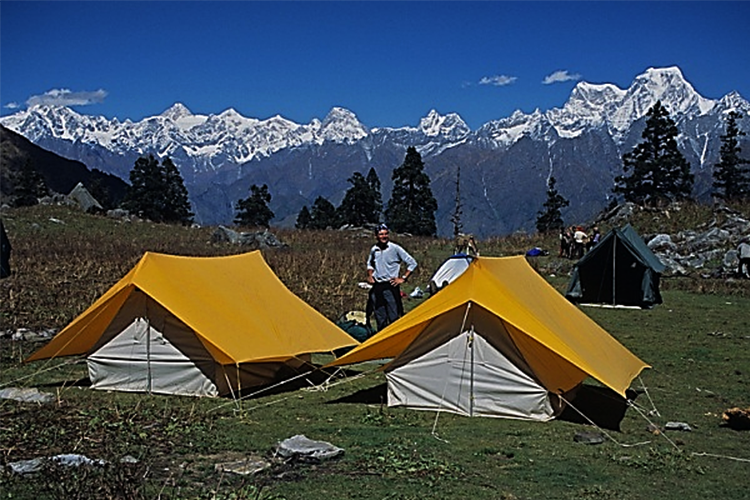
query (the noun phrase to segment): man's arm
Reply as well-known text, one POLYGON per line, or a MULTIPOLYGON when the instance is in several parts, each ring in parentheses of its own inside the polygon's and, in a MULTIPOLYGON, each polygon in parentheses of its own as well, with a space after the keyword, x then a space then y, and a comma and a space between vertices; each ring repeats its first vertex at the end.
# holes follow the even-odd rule
POLYGON ((403 276, 390 281, 394 284, 401 284, 406 281, 418 266, 417 262, 406 250, 399 246, 398 248, 399 252, 399 257, 402 262, 406 264, 406 270, 403 276))
POLYGON ((374 248, 371 248, 368 257, 366 266, 367 274, 367 282, 371 284, 375 283, 374 276, 374 270, 375 272, 374 263, 374 248))

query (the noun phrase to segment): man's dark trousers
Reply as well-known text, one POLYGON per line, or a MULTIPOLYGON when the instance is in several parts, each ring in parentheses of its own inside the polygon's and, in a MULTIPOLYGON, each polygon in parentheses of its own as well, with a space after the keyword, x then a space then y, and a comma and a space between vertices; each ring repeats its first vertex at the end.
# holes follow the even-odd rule
POLYGON ((393 286, 388 282, 376 282, 370 291, 368 305, 368 312, 371 311, 376 321, 378 332, 399 318, 403 315, 403 306, 399 286, 393 286))

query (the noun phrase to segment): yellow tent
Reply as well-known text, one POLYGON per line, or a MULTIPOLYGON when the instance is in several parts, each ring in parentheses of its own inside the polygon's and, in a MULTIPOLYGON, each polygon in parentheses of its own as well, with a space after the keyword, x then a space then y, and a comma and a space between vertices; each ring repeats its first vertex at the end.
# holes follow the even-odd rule
POLYGON ((423 409, 451 411, 460 414, 543 420, 553 418, 561 409, 561 401, 554 396, 569 393, 590 376, 623 396, 632 381, 647 365, 634 355, 551 286, 521 256, 504 258, 478 257, 459 278, 402 318, 335 361, 331 365, 345 365, 371 360, 393 358, 384 368, 388 382, 388 405, 423 409))
POLYGON ((356 344, 355 340, 287 289, 267 264, 259 251, 239 255, 220 257, 183 257, 147 252, 132 270, 48 343, 29 357, 27 361, 71 355, 86 355, 93 388, 128 391, 196 395, 223 395, 250 386, 268 383, 282 370, 301 367, 310 353, 325 352, 356 344))

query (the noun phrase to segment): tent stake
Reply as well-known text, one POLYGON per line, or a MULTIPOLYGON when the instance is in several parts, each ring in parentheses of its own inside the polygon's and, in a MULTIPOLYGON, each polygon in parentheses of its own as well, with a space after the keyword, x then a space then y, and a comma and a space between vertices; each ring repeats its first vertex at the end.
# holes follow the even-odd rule
POLYGON ((230 380, 227 373, 225 365, 221 364, 221 369, 232 397, 232 401, 233 401, 237 408, 238 413, 242 414, 242 410, 241 399, 238 399, 238 395, 236 395, 234 389, 230 380))

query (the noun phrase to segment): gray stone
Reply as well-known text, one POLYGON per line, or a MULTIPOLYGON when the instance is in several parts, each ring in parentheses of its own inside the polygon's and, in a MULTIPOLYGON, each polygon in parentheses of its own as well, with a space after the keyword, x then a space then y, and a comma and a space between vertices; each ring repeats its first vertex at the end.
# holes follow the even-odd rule
POLYGON ((56 330, 50 329, 42 330, 41 332, 37 332, 30 330, 26 328, 20 328, 11 334, 11 341, 40 341, 49 339, 54 336, 56 330))
POLYGON ((312 440, 303 435, 296 435, 279 443, 276 449, 276 455, 286 459, 297 459, 301 461, 309 461, 316 462, 321 460, 334 458, 339 456, 344 453, 344 450, 324 441, 318 441, 312 440))
POLYGON ((600 219, 608 221, 613 225, 620 225, 626 223, 637 209, 641 209, 637 205, 631 202, 626 202, 626 203, 619 205, 611 210, 600 219))
POLYGON ((239 233, 233 230, 222 225, 219 225, 212 235, 211 241, 215 243, 224 242, 233 243, 231 244, 239 243, 239 233))
POLYGON ((590 431, 578 431, 574 437, 574 441, 585 444, 601 444, 605 442, 605 437, 602 433, 590 431))
POLYGON ((657 255, 660 260, 667 268, 665 274, 670 275, 677 275, 686 276, 690 273, 685 267, 671 256, 669 255, 659 253, 657 255))
POLYGON ((670 236, 667 234, 657 234, 647 244, 650 249, 655 252, 660 251, 674 251, 678 248, 672 241, 670 236))
POLYGON ((685 431, 689 432, 693 430, 692 429, 689 424, 682 422, 667 422, 664 427, 665 430, 674 430, 685 431))
POLYGON ((14 473, 19 474, 29 474, 39 472, 46 461, 64 466, 71 467, 100 465, 106 465, 105 461, 97 459, 91 459, 85 456, 76 454, 61 454, 50 457, 39 458, 14 462, 8 464, 8 468, 14 473))
POLYGON ((55 396, 50 393, 43 393, 35 388, 6 388, 4 389, 0 389, 0 399, 5 399, 23 402, 46 404, 55 401, 55 396))
POLYGON ((280 241, 274 234, 267 230, 255 232, 238 232, 221 225, 212 233, 211 241, 215 243, 225 242, 232 244, 237 244, 254 248, 260 248, 283 247, 287 245, 280 241))
POLYGON ((673 256, 673 259, 683 266, 688 267, 695 269, 699 269, 702 268, 706 260, 702 255, 693 253, 688 254, 690 255, 684 256, 677 254, 673 256))
POLYGON ((271 467, 271 462, 258 458, 251 458, 253 457, 229 462, 219 463, 215 465, 215 470, 219 472, 227 472, 240 475, 253 475, 263 471, 271 467))
POLYGON ((67 196, 67 201, 72 204, 76 205, 85 212, 102 212, 103 208, 101 205, 85 187, 80 181, 67 196))
POLYGON ((116 219, 131 220, 132 216, 127 210, 120 208, 117 208, 106 211, 107 218, 108 217, 116 219))

